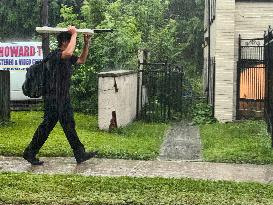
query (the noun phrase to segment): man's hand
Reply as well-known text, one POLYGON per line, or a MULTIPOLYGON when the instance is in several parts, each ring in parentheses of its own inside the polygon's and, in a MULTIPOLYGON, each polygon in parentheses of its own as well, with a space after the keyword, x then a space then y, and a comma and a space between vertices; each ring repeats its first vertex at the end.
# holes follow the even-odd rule
POLYGON ((75 26, 69 26, 68 28, 68 32, 72 34, 71 35, 77 34, 77 31, 75 26))
POLYGON ((77 61, 78 64, 84 64, 86 61, 88 54, 89 48, 89 44, 91 37, 91 35, 89 34, 84 34, 84 44, 82 52, 80 56, 77 61))
POLYGON ((84 34, 84 44, 89 45, 90 39, 91 39, 91 35, 89 34, 84 34))

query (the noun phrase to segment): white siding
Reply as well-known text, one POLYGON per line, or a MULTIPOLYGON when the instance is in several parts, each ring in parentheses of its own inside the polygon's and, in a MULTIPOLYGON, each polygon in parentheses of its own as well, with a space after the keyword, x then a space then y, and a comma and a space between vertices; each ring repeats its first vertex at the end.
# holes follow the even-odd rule
POLYGON ((215 116, 218 120, 222 122, 231 121, 235 118, 235 109, 236 107, 234 95, 235 90, 234 89, 236 83, 234 82, 235 68, 234 54, 235 22, 235 0, 218 0, 216 6, 216 22, 215 45, 216 74, 215 89, 215 116))
POLYGON ((263 38, 264 34, 264 31, 267 30, 268 26, 273 24, 273 2, 236 2, 236 10, 235 17, 236 21, 235 38, 235 51, 236 61, 238 58, 238 39, 240 33, 242 37, 243 38, 263 38))
MULTIPOLYGON (((250 2, 243 2, 232 0, 217 0, 216 7, 216 18, 210 28, 210 35, 211 39, 210 46, 211 57, 215 57, 216 65, 215 99, 215 117, 220 121, 225 122, 234 120, 236 115, 236 90, 237 82, 236 80, 237 76, 236 71, 238 56, 238 42, 239 34, 241 34, 242 38, 262 38, 269 25, 273 25, 273 2, 250 2)), ((204 57, 207 58, 208 47, 204 48, 204 57)), ((205 12, 205 16, 207 16, 206 12, 208 12, 206 7, 205 12)), ((205 37, 209 34, 205 33, 205 37)))

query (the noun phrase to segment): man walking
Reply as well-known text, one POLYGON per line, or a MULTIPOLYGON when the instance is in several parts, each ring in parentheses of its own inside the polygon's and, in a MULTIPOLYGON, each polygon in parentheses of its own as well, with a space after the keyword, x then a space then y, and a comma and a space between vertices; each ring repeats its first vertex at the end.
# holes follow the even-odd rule
POLYGON ((45 74, 46 80, 45 84, 44 107, 44 119, 37 129, 30 143, 25 150, 22 157, 33 165, 41 165, 44 163, 35 157, 45 142, 58 121, 59 120, 67 139, 73 151, 77 164, 81 163, 95 156, 98 152, 86 152, 84 146, 76 134, 74 117, 69 93, 72 71, 72 65, 85 63, 88 54, 90 35, 84 34, 84 44, 82 52, 79 57, 73 55, 76 45, 77 31, 74 26, 69 26, 67 32, 60 33, 57 37, 58 45, 58 49, 50 53, 49 64, 48 69, 45 74))

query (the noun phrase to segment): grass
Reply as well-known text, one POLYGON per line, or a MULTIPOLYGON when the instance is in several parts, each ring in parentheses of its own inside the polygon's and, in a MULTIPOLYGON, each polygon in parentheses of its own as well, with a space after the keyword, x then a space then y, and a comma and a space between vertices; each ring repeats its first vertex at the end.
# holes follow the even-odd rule
MULTIPOLYGON (((222 123, 217 123, 200 126, 200 129, 203 148, 202 152, 204 161, 216 162, 239 163, 266 164, 273 164, 273 150, 271 147, 271 140, 266 130, 266 125, 264 121, 242 121, 244 122, 222 123)), ((112 133, 101 131, 97 128, 97 117, 76 113, 75 115, 76 125, 76 129, 81 140, 88 150, 99 150, 100 154, 99 157, 112 158, 135 159, 142 159, 147 160, 156 158, 158 156, 161 143, 162 143, 164 134, 169 125, 160 123, 153 123, 135 122, 125 128, 121 128, 112 133)), ((30 141, 36 128, 42 120, 42 112, 12 112, 11 119, 13 123, 0 126, 0 155, 11 156, 21 156, 22 152, 30 141)), ((60 124, 57 124, 47 141, 40 152, 40 156, 73 156, 72 151, 66 139, 60 124)))
POLYGON ((166 204, 180 204, 201 205, 205 204, 216 205, 229 204, 252 205, 273 204, 273 184, 241 183, 222 181, 208 181, 202 180, 180 179, 148 178, 112 177, 90 177, 71 175, 41 175, 10 173, 2 173, 0 176, 0 184, 1 188, 0 197, 0 203, 7 204, 80 204, 147 204, 151 205, 166 204))
POLYGON ((203 156, 205 161, 218 162, 241 163, 264 164, 273 164, 273 150, 271 146, 271 139, 266 130, 266 125, 264 121, 244 121, 242 122, 237 122, 222 124, 224 123, 218 123, 206 125, 201 126, 200 130, 200 134, 202 139, 203 151, 203 156))
MULTIPOLYGON (((85 146, 87 150, 99 150, 99 157, 112 158, 135 159, 153 159, 157 157, 159 153, 160 146, 163 140, 164 134, 168 126, 167 124, 153 123, 135 122, 125 128, 121 128, 112 133, 102 131, 97 128, 97 117, 75 113, 76 129, 80 139, 85 146)), ((43 112, 11 112, 11 119, 12 123, 5 124, 0 126, 0 155, 11 156, 21 156, 24 149, 30 141, 36 129, 42 120, 43 112)), ((51 133, 45 144, 40 151, 40 156, 73 156, 72 151, 59 123, 57 125, 51 133)))

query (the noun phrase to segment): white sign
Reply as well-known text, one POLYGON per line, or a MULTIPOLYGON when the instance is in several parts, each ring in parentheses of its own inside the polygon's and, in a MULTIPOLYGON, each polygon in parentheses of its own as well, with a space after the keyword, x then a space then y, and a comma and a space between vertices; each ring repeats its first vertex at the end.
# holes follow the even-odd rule
POLYGON ((42 46, 42 42, 15 42, 11 43, 0 43, 0 70, 10 70, 10 84, 11 88, 10 97, 11 101, 22 101, 31 99, 23 95, 22 89, 22 85, 25 80, 26 70, 29 67, 37 61, 43 60, 42 46))
POLYGON ((42 45, 41 42, 16 42, 12 43, 0 43, 0 70, 24 70, 28 67, 33 64, 37 61, 40 61, 43 57, 42 49, 42 45))

